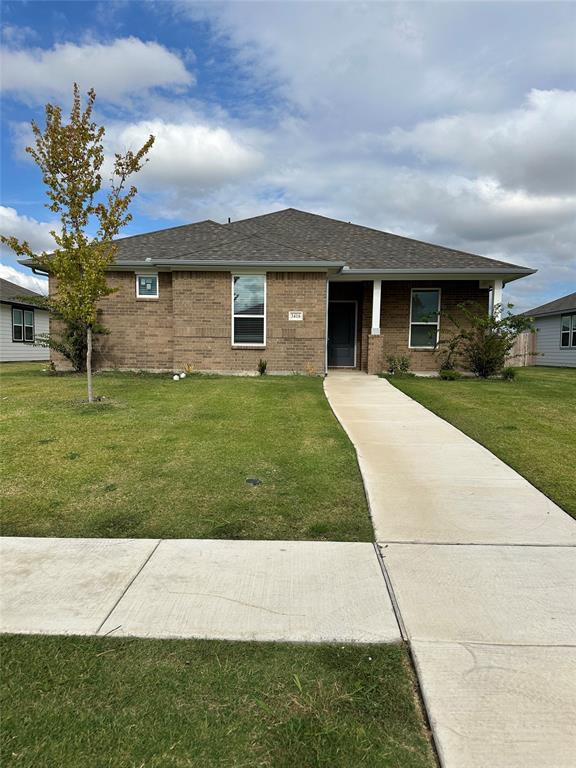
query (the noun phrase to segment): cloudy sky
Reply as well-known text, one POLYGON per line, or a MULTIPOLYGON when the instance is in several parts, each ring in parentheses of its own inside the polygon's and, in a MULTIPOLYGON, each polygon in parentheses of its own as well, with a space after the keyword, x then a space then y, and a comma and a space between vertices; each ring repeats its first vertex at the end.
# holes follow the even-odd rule
MULTIPOLYGON (((291 206, 540 269, 537 275, 509 285, 505 297, 522 310, 576 290, 576 4, 549 2, 207 2, 47 2, 3 2, 2 119, 3 168, 0 231, 26 238, 37 249, 50 248, 52 223, 38 171, 24 154, 31 118, 41 122, 46 100, 68 106, 73 81, 97 91, 98 119, 106 125, 108 151, 138 147, 151 132, 157 137, 150 161, 138 182, 140 193, 128 234, 209 218, 224 222, 291 206)), ((33 287, 32 278, 3 250, 1 275, 33 287)))

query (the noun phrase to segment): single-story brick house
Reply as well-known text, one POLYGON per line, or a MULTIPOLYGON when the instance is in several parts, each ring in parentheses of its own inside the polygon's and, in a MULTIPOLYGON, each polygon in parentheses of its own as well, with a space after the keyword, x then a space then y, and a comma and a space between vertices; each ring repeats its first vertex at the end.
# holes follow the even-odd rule
POLYGON ((433 348, 450 331, 445 312, 457 313, 457 305, 466 300, 477 301, 489 311, 490 302, 499 303, 503 284, 533 273, 527 268, 296 210, 292 208, 223 225, 210 220, 119 239, 115 262, 109 269, 109 284, 118 290, 101 302, 99 320, 110 332, 97 338, 95 363, 100 369, 180 370, 190 364, 196 371, 255 372, 260 359, 266 359, 269 373, 310 372, 323 373, 330 367, 355 368, 372 373, 383 370, 386 354, 410 354, 414 371, 436 370, 438 364, 433 348))

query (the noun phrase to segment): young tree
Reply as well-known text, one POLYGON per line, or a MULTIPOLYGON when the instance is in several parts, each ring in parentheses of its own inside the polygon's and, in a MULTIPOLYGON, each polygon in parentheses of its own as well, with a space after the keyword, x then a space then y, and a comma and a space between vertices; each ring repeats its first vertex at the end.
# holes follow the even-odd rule
POLYGON ((113 292, 106 281, 106 268, 113 262, 116 248, 113 239, 132 217, 128 209, 137 192, 135 185, 127 186, 128 180, 141 169, 154 142, 152 134, 138 151, 115 154, 109 188, 104 192, 101 171, 105 159, 103 143, 105 128, 96 124, 92 118, 96 93, 91 89, 87 95, 87 105, 83 110, 78 85, 74 84, 73 101, 69 122, 63 124, 61 108, 48 103, 45 108, 46 124, 43 131, 32 121, 35 146, 25 148, 41 170, 48 199, 47 208, 60 217, 60 229, 51 233, 56 243, 55 251, 35 255, 27 242, 3 235, 0 239, 20 256, 31 259, 34 265, 48 272, 55 278, 56 287, 47 304, 64 322, 86 330, 86 362, 88 401, 93 403, 92 368, 92 338, 97 319, 97 305, 99 300, 113 292))
POLYGON ((502 305, 496 305, 490 315, 482 306, 471 302, 464 302, 457 306, 463 317, 463 321, 451 315, 447 315, 456 328, 456 333, 449 339, 442 343, 444 347, 441 351, 441 368, 446 369, 454 369, 458 361, 462 361, 477 377, 486 378, 501 373, 517 337, 524 331, 535 332, 532 319, 523 315, 513 315, 510 311, 513 305, 507 304, 507 315, 502 312, 502 305))

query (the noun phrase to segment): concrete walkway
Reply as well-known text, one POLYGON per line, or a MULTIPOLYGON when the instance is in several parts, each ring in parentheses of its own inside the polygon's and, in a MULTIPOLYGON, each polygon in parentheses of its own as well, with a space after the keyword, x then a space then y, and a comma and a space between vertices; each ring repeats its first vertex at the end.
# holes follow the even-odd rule
POLYGON ((361 374, 340 372, 328 375, 324 385, 330 405, 355 444, 386 573, 405 636, 409 639, 441 761, 448 768, 573 768, 576 751, 576 524, 568 515, 488 451, 381 379, 361 374))
POLYGON ((389 643, 402 641, 400 632, 386 588, 376 547, 368 543, 250 541, 11 538, 0 539, 0 632, 129 636, 163 638, 203 638, 264 641, 389 643))

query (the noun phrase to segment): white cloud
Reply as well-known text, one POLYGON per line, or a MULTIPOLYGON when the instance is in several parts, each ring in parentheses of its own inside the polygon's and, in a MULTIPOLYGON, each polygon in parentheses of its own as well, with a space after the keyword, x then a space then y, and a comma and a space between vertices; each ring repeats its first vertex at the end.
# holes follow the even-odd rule
POLYGON ((94 88, 100 100, 121 104, 136 94, 141 94, 158 87, 180 90, 194 84, 194 78, 178 56, 156 42, 145 42, 135 37, 117 39, 110 43, 88 42, 80 45, 68 42, 56 45, 51 49, 30 48, 26 49, 6 48, 2 51, 0 60, 2 68, 2 89, 22 100, 29 100, 35 103, 45 103, 48 97, 69 100, 73 81, 78 82, 82 91, 94 88))
POLYGON ((386 144, 396 151, 408 150, 414 152, 425 161, 442 160, 469 171, 495 176, 503 186, 528 190, 538 193, 574 193, 576 186, 576 91, 553 90, 549 91, 531 90, 522 108, 496 113, 469 113, 422 122, 408 130, 396 129, 387 136, 386 144))
POLYGON ((0 277, 6 280, 31 290, 36 291, 44 295, 48 294, 48 280, 39 277, 32 274, 26 274, 11 266, 0 263, 0 277))
POLYGON ((263 160, 261 153, 250 141, 250 137, 236 136, 226 127, 217 125, 213 126, 197 120, 179 123, 166 122, 160 119, 153 119, 132 124, 113 126, 107 133, 107 142, 112 151, 124 151, 129 148, 135 149, 142 145, 151 133, 156 137, 148 160, 138 178, 138 187, 145 191, 158 191, 170 194, 178 191, 199 196, 217 187, 246 178, 261 167, 263 160))
POLYGON ((4 44, 14 47, 23 45, 28 42, 35 40, 38 36, 37 32, 28 26, 20 26, 6 23, 1 26, 1 36, 4 44))
MULTIPOLYGON (((16 209, 4 206, 0 206, 0 233, 7 236, 14 236, 23 241, 27 241, 30 246, 35 253, 39 253, 43 251, 49 251, 54 248, 55 244, 50 231, 56 228, 53 223, 41 222, 31 217, 19 214, 16 209)), ((2 252, 4 253, 7 249, 2 244, 2 252)))
POLYGON ((229 40, 238 64, 256 85, 277 89, 299 113, 311 117, 311 130, 318 129, 318 135, 324 137, 349 130, 384 131, 396 125, 405 126, 422 119, 422 114, 435 118, 446 113, 502 109, 540 82, 543 89, 553 79, 567 79, 573 75, 574 51, 571 33, 575 18, 569 4, 531 3, 529 9, 521 4, 483 3, 322 2, 252 3, 228 2, 200 3, 182 0, 173 6, 186 17, 207 19, 223 40, 229 40))
MULTIPOLYGON (((146 97, 133 102, 123 124, 106 122, 108 150, 137 148, 152 131, 158 138, 137 184, 143 193, 135 204, 168 224, 210 217, 220 221, 252 216, 290 205, 541 269, 538 275, 511 285, 525 307, 539 303, 548 289, 559 295, 574 277, 574 146, 573 39, 573 9, 562 3, 501 4, 493 3, 191 3, 151 6, 160 15, 179 7, 181 24, 202 16, 227 59, 224 63, 239 86, 232 99, 237 120, 226 113, 227 103, 194 103, 173 94, 193 81, 184 64, 194 60, 182 50, 176 55, 160 45, 130 38, 109 44, 58 45, 50 51, 26 51, 16 63, 23 82, 18 95, 45 101, 46 90, 69 96, 71 71, 102 79, 94 86, 103 100, 123 104, 126 94, 139 92, 146 97), (32 74, 22 72, 29 63, 32 74)), ((203 72, 210 72, 210 55, 199 63, 203 72)), ((204 91, 218 97, 217 83, 204 91)))

